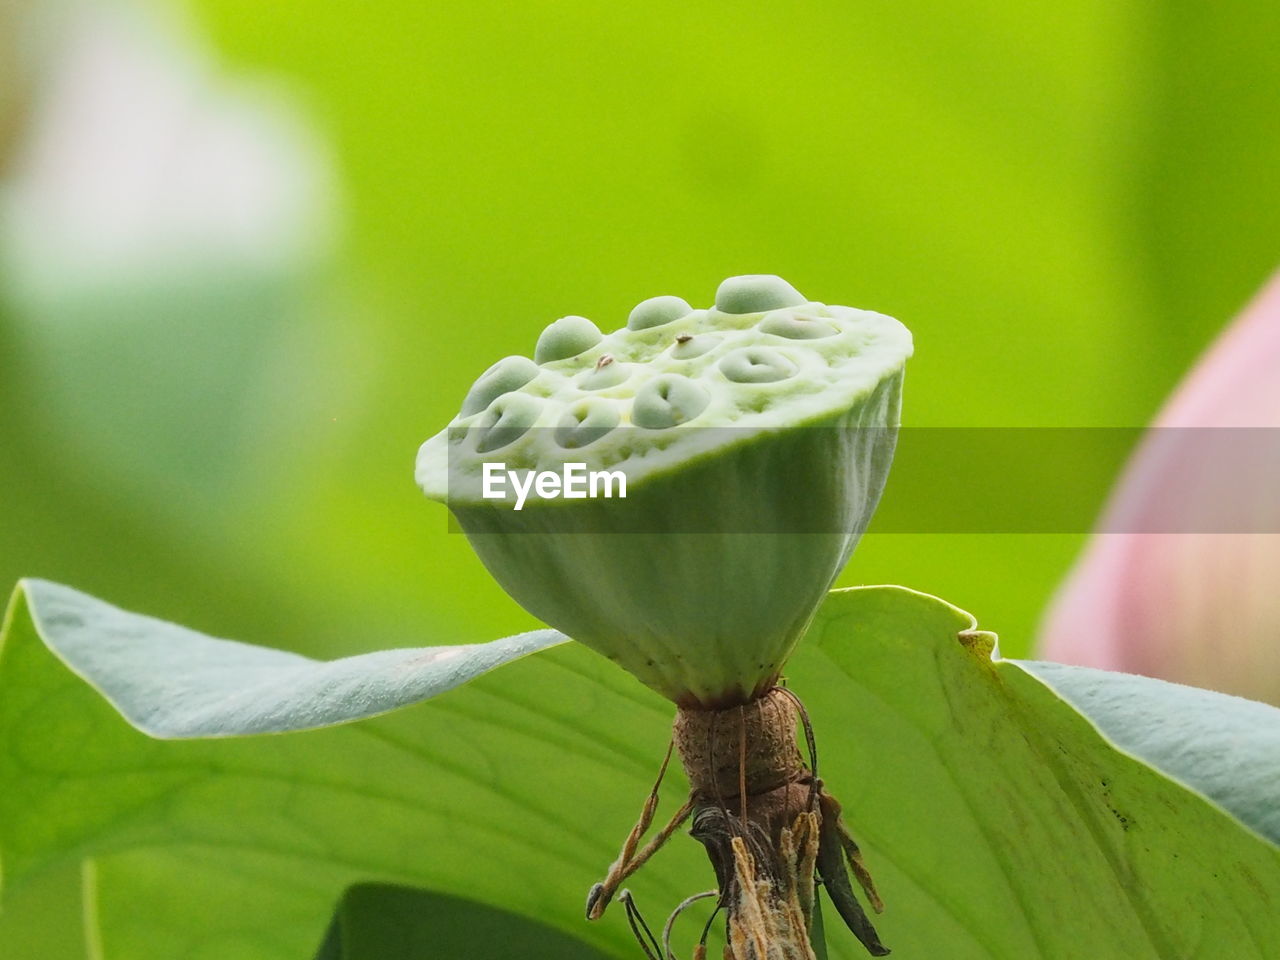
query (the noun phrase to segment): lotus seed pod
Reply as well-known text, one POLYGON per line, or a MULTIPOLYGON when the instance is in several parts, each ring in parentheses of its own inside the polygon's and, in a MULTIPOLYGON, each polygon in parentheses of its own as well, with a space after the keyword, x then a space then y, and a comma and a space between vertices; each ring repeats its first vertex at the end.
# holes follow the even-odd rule
POLYGON ((489 571, 530 613, 620 664, 646 684, 685 707, 711 707, 742 703, 771 686, 869 521, 885 482, 896 439, 903 369, 913 347, 903 325, 885 315, 809 301, 776 276, 726 279, 711 310, 694 310, 674 298, 656 298, 635 308, 627 325, 603 336, 582 317, 556 321, 539 342, 537 376, 495 399, 479 415, 463 412, 419 450, 416 478, 428 496, 446 503, 489 571), (564 480, 538 487, 527 482, 532 472, 557 472, 564 480), (590 331, 560 350, 560 327, 590 331), (571 471, 591 477, 588 492, 572 493, 571 471), (787 335, 812 324, 823 336, 787 335))
POLYGON ((521 356, 508 356, 494 364, 477 379, 464 400, 461 409, 461 415, 465 417, 480 412, 501 395, 519 389, 539 374, 538 366, 529 358, 521 356))
POLYGON ((627 327, 633 331, 637 331, 663 325, 687 316, 693 312, 693 308, 683 299, 673 296, 658 296, 643 301, 632 310, 628 318, 627 327))
POLYGON ((571 315, 558 319, 543 330, 537 341, 534 358, 539 365, 576 356, 591 348, 601 340, 602 334, 595 324, 585 317, 571 315))
POLYGON ((750 314, 802 305, 806 302, 804 297, 788 282, 774 275, 748 275, 729 278, 722 282, 716 293, 715 308, 721 312, 731 314, 750 314))

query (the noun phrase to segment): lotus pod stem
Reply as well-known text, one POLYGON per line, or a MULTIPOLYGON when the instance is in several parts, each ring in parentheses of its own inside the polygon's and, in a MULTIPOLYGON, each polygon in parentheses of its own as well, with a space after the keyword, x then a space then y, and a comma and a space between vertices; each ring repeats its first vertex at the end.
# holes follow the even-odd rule
POLYGON ((798 699, 789 691, 776 687, 750 703, 716 710, 681 708, 676 714, 672 741, 690 783, 690 795, 674 817, 642 850, 638 844, 651 823, 658 802, 657 783, 609 875, 593 888, 588 899, 588 919, 598 919, 622 882, 648 861, 680 824, 691 818, 691 835, 704 845, 716 877, 720 908, 728 920, 725 957, 731 960, 816 960, 812 944, 818 879, 844 922, 873 957, 889 954, 855 894, 850 871, 875 913, 884 907, 856 843, 843 822, 841 807, 815 773, 816 753, 807 765, 796 744, 798 724, 803 723, 812 748, 812 731, 798 699))
POLYGON ((874 910, 882 909, 879 897, 842 820, 840 806, 805 764, 797 747, 798 700, 787 691, 777 688, 750 703, 720 710, 679 710, 674 727, 675 744, 691 786, 693 836, 704 844, 715 872, 728 918, 729 946, 734 960, 813 960, 809 936, 815 903, 814 876, 818 875, 844 921, 874 957, 888 954, 852 890, 846 864, 850 863, 874 910))

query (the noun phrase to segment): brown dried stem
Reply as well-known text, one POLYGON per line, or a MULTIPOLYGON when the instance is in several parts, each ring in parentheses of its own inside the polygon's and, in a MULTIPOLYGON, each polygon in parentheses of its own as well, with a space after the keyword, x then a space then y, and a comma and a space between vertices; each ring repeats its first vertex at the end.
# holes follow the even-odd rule
MULTIPOLYGON (((873 956, 888 954, 852 889, 850 870, 876 913, 884 908, 856 844, 843 822, 840 806, 801 757, 797 744, 798 727, 802 723, 815 767, 816 749, 808 718, 799 700, 788 690, 776 687, 750 703, 721 710, 679 709, 672 739, 690 783, 690 796, 670 823, 638 854, 635 850, 656 810, 658 783, 604 883, 595 886, 588 900, 588 917, 599 917, 619 884, 650 857, 686 818, 692 815, 691 835, 704 845, 716 876, 720 904, 727 916, 726 960, 816 960, 810 938, 818 879, 844 921, 873 956)), ((675 960, 664 942, 664 960, 675 960)), ((706 956, 700 943, 694 956, 706 956)))

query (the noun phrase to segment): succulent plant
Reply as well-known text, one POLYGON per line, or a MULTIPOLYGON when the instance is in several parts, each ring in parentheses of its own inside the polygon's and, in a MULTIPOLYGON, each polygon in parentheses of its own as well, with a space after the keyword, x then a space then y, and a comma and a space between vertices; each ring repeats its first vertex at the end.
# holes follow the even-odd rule
POLYGON ((532 614, 616 662, 682 707, 722 707, 748 701, 771 687, 824 594, 847 560, 878 501, 893 454, 904 363, 912 349, 910 333, 897 321, 881 314, 810 301, 776 276, 739 276, 723 281, 711 309, 695 309, 677 296, 654 297, 637 305, 623 327, 605 335, 586 317, 566 316, 544 329, 532 358, 504 357, 477 379, 454 421, 420 448, 415 477, 428 496, 446 503, 490 572, 532 614), (533 483, 537 473, 562 473, 571 462, 616 484, 610 495, 571 497, 565 485, 533 483), (508 480, 499 499, 485 482, 500 468, 508 480))

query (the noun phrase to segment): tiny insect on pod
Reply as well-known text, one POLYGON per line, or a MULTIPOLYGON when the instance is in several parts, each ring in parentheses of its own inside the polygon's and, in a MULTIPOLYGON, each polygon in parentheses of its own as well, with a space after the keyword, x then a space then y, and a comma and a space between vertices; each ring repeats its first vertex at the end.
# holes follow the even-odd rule
MULTIPOLYGON (((881 903, 835 802, 817 776, 816 751, 806 765, 795 748, 798 723, 813 737, 800 701, 777 684, 783 665, 865 529, 882 491, 893 455, 910 334, 898 321, 880 314, 810 301, 774 275, 725 279, 711 309, 696 310, 679 297, 657 296, 637 305, 622 328, 605 335, 585 317, 567 316, 545 328, 532 359, 508 356, 480 376, 453 422, 421 446, 415 476, 428 496, 446 503, 489 571, 526 610, 618 664, 680 707, 672 737, 693 788, 688 800, 644 848, 638 847, 658 808, 657 783, 617 862, 588 898, 588 917, 598 918, 621 885, 686 819, 709 853, 727 920, 726 956, 739 960, 810 960, 816 877, 854 934, 875 956, 887 953, 850 888, 850 871, 876 911, 881 903), (603 476, 599 495, 572 482, 603 476)), ((668 958, 669 922, 658 944, 626 890, 618 894, 647 956, 668 958)))

